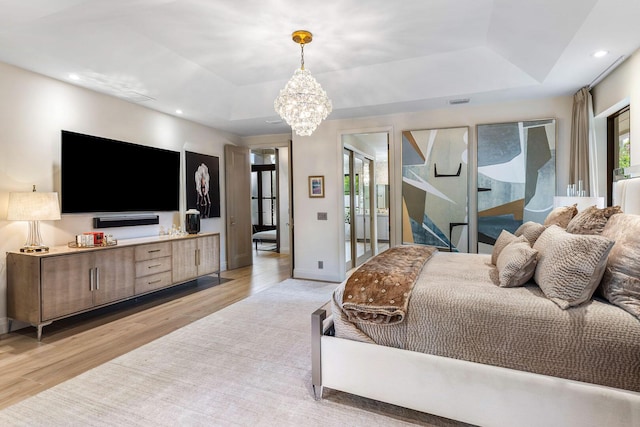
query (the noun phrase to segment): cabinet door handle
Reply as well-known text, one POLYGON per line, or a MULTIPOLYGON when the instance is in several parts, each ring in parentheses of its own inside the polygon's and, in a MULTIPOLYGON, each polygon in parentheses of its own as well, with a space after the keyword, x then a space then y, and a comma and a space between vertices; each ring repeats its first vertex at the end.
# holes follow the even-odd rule
POLYGON ((158 280, 156 280, 148 282, 149 285, 161 282, 162 280, 160 279, 158 280))
POLYGON ((92 267, 89 271, 90 285, 90 291, 93 292, 94 288, 94 276, 93 269, 92 267))
POLYGON ((148 266, 148 269, 159 267, 163 264, 154 264, 156 265, 152 265, 148 266))
POLYGON ((99 270, 99 268, 97 267, 95 268, 96 286, 96 290, 99 290, 100 288, 99 270))
POLYGON ((154 250, 149 250, 148 252, 149 254, 157 252, 160 252, 160 249, 156 249, 154 250))

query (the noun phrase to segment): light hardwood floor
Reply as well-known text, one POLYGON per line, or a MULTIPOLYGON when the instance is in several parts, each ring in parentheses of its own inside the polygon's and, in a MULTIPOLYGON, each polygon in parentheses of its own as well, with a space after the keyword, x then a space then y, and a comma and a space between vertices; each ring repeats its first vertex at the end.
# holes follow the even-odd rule
POLYGON ((254 252, 254 266, 221 272, 224 283, 217 285, 217 276, 208 276, 168 290, 84 315, 62 320, 44 328, 42 342, 37 342, 35 328, 30 327, 0 336, 0 409, 27 398, 145 344, 249 296, 276 284, 289 277, 290 262, 288 256, 266 251, 254 252))

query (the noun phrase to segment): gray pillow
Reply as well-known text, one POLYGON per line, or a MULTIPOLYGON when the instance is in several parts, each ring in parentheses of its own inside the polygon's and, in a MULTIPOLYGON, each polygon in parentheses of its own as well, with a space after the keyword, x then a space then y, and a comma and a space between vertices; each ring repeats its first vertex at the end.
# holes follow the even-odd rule
POLYGON ((563 309, 579 305, 591 299, 593 294, 600 282, 607 264, 607 257, 614 243, 612 240, 598 235, 578 235, 569 233, 557 225, 551 225, 540 236, 533 247, 538 251, 538 262, 534 275, 535 280, 547 298, 551 300, 563 309))
POLYGON ((622 212, 620 206, 613 206, 600 209, 595 206, 590 206, 577 214, 569 223, 566 228, 567 232, 578 234, 601 234, 609 218, 613 215, 622 212))
POLYGON ((500 253, 508 244, 514 241, 528 242, 525 236, 521 236, 517 237, 513 235, 513 234, 506 230, 502 230, 499 236, 494 245, 491 258, 491 264, 496 265, 497 260, 500 253))
POLYGON ((625 214, 621 213, 611 216, 601 235, 616 241, 608 257, 606 269, 600 287, 600 294, 610 302, 622 308, 635 316, 640 320, 640 215, 625 214))
POLYGON ((514 233, 515 236, 525 236, 531 245, 533 246, 540 235, 546 228, 544 225, 531 221, 529 221, 522 224, 514 233))
POLYGON ((496 266, 498 271, 499 287, 513 287, 522 286, 532 278, 535 271, 537 260, 537 251, 530 246, 528 242, 522 242, 514 241, 506 246, 500 253, 496 266))

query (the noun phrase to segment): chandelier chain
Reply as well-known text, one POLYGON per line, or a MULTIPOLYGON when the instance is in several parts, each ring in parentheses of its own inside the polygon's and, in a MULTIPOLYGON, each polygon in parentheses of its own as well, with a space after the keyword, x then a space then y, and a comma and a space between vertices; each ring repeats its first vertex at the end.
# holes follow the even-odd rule
POLYGON ((301 69, 304 70, 304 44, 302 43, 300 44, 301 48, 301 69))

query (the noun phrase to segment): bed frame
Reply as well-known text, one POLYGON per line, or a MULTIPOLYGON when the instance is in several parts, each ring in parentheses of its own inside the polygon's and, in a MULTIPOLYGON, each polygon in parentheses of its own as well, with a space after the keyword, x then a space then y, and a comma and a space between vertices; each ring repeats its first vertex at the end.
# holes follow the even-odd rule
POLYGON ((483 426, 590 426, 627 427, 640 425, 640 393, 487 365, 333 337, 333 322, 325 307, 312 313, 312 383, 316 400, 321 400, 324 387, 451 419, 483 426))
MULTIPOLYGON (((326 305, 312 313, 312 381, 315 398, 320 401, 324 387, 463 422, 484 426, 591 426, 623 427, 640 426, 640 393, 576 381, 383 346, 333 337, 333 321, 326 305)), ((618 182, 614 191, 614 204, 620 205, 624 212, 640 214, 640 198, 631 196, 640 194, 640 178, 625 181, 622 185, 618 182)))

